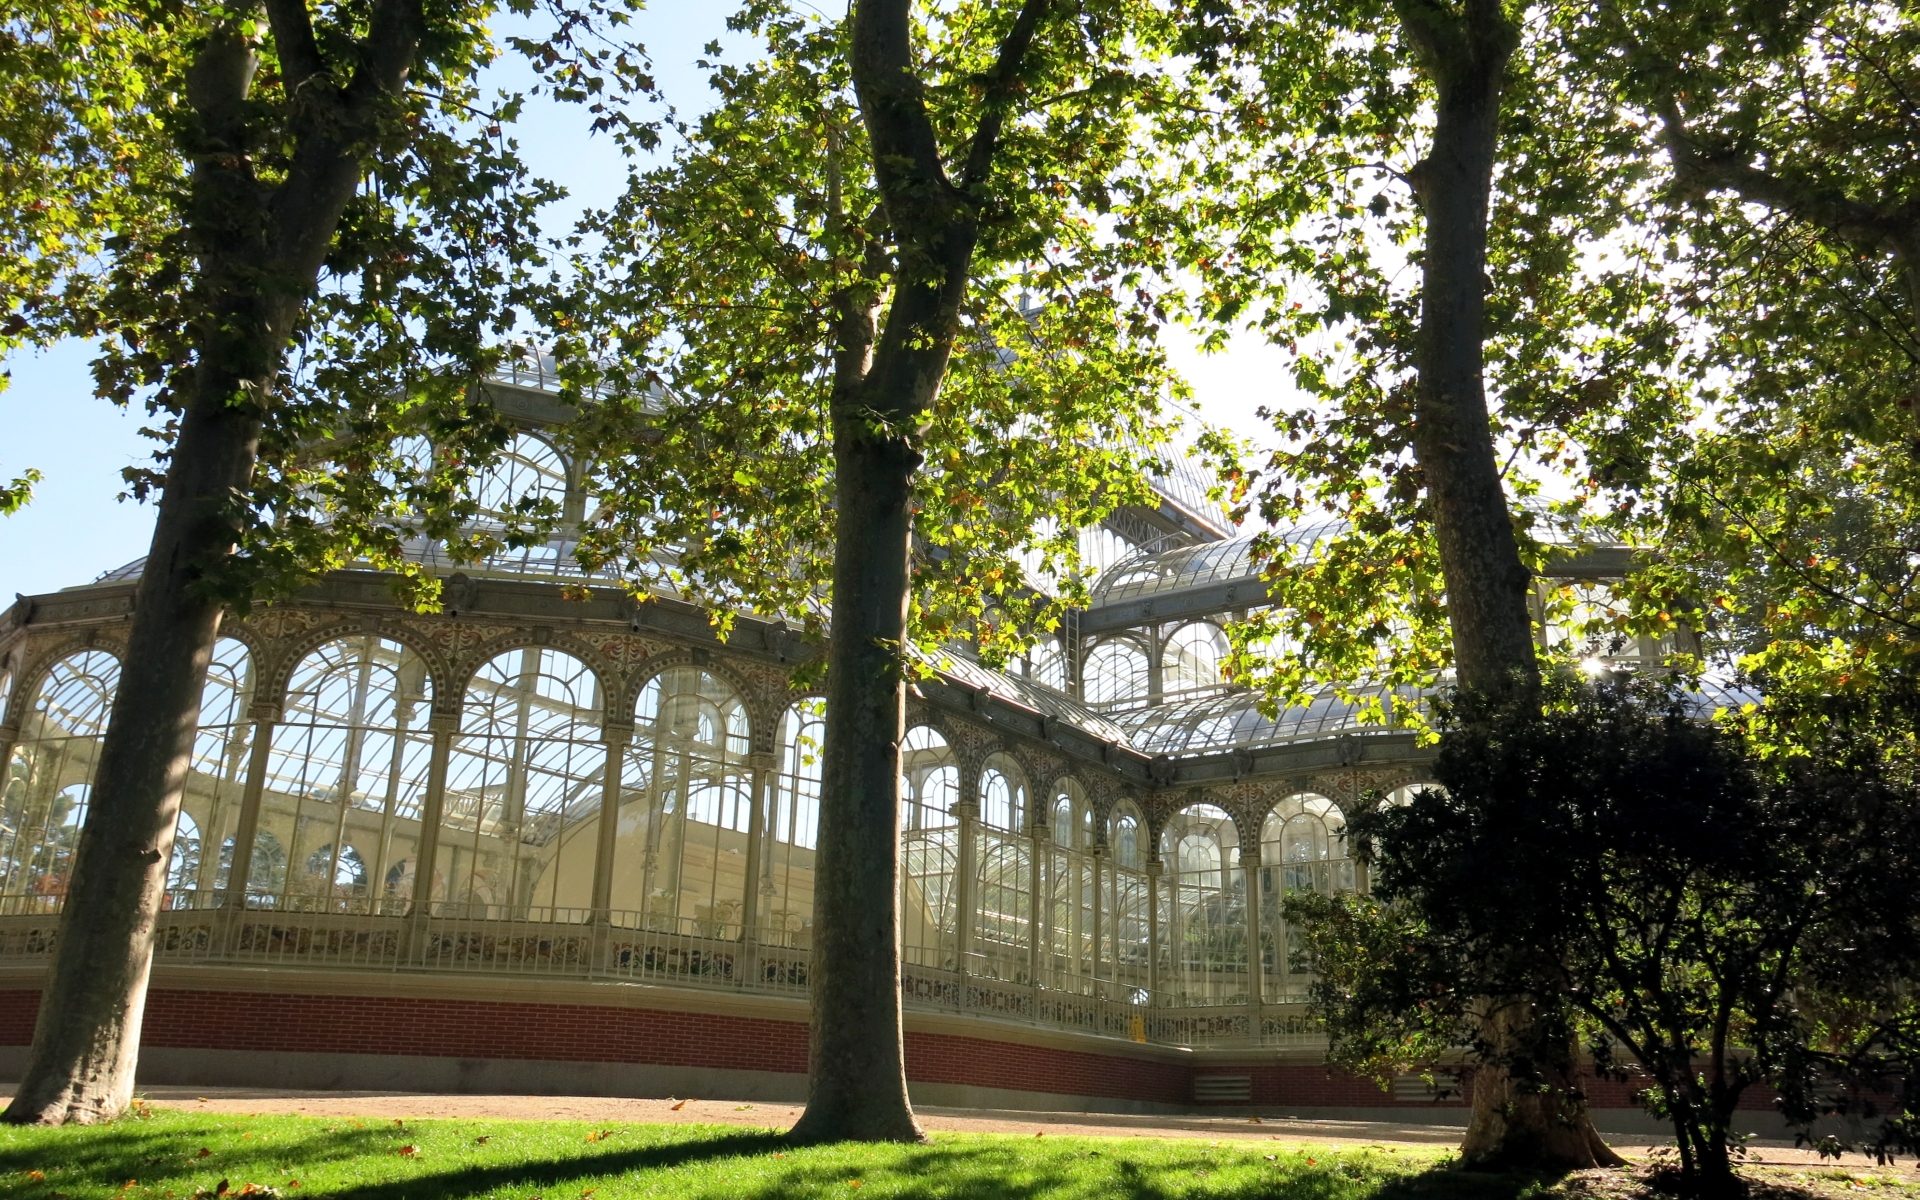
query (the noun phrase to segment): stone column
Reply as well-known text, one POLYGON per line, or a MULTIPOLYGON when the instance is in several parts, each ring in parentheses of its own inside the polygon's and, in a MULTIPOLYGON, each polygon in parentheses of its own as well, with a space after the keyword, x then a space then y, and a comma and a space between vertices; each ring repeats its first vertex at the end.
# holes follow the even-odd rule
POLYGON ((1156 857, 1149 859, 1146 865, 1149 945, 1148 974, 1149 1005, 1158 1004, 1161 990, 1159 957, 1160 943, 1159 896, 1159 882, 1162 871, 1162 862, 1156 857))
POLYGON ((1247 932, 1249 951, 1249 981, 1248 992, 1250 1036, 1257 1042, 1259 1038, 1264 994, 1263 926, 1264 922, 1263 899, 1260 877, 1260 843, 1256 841, 1252 846, 1241 850, 1241 863, 1246 882, 1247 932))
POLYGON ((280 713, 275 706, 256 705, 249 712, 252 729, 248 766, 234 837, 234 847, 222 904, 226 915, 221 936, 228 952, 236 950, 246 907, 247 890, 270 759, 272 738, 280 713))
POLYGON ((633 736, 633 726, 608 723, 602 730, 602 739, 607 749, 602 775, 602 798, 597 831, 591 899, 591 921, 598 929, 610 925, 611 893, 624 756, 633 736))
POLYGON ((748 764, 751 774, 751 801, 743 882, 741 941, 757 941, 759 913, 759 880, 765 852, 764 842, 771 827, 772 784, 777 756, 768 750, 749 755, 748 764))
POLYGON ((954 894, 955 929, 954 933, 955 967, 964 989, 975 926, 978 828, 977 776, 963 783, 962 798, 954 804, 953 813, 957 821, 959 842, 956 855, 956 876, 954 894))
POLYGON ((1096 999, 1105 999, 1106 991, 1101 981, 1103 915, 1105 895, 1103 888, 1103 866, 1106 849, 1105 844, 1096 844, 1089 848, 1089 869, 1091 877, 1092 901, 1090 917, 1091 960, 1089 970, 1092 983, 1092 993, 1096 999))
POLYGON ((452 744, 458 730, 461 715, 459 710, 445 711, 435 708, 429 719, 432 743, 426 793, 422 808, 420 837, 416 847, 416 864, 412 903, 407 918, 403 957, 408 961, 422 961, 427 953, 427 927, 430 916, 439 837, 452 744))
POLYGON ((1030 985, 1033 990, 1034 1018, 1039 1016, 1039 990, 1041 986, 1041 957, 1043 946, 1043 911, 1051 910, 1043 893, 1043 857, 1047 854, 1050 843, 1047 826, 1041 821, 1029 824, 1030 868, 1029 893, 1029 968, 1030 985))

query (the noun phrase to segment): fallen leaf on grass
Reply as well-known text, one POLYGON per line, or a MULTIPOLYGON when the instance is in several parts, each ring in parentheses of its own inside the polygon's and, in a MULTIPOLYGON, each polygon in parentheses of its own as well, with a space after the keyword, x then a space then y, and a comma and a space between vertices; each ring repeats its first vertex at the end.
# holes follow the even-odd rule
POLYGON ((735 1111, 747 1111, 752 1110, 754 1106, 750 1104, 745 1104, 743 1105, 736 1106, 735 1111))
POLYGON ((44 1181, 45 1177, 44 1172, 37 1170, 29 1170, 26 1174, 28 1179, 35 1182, 39 1182, 44 1181))
POLYGON ((1034 1135, 1035 1138, 1040 1138, 1044 1136, 1044 1131, 1036 1131, 1034 1135))
POLYGON ((401 1147, 395 1152, 402 1157, 412 1157, 417 1155, 418 1151, 416 1146, 409 1144, 401 1147))
POLYGON ((138 1180, 134 1179, 128 1179, 122 1186, 120 1190, 125 1191, 129 1190, 136 1186, 138 1180))
POLYGON ((863 1181, 859 1180, 849 1180, 849 1186, 853 1188, 859 1188, 863 1186, 863 1181))
POLYGON ((487 1144, 490 1140, 491 1135, 483 1135, 475 1138, 475 1143, 481 1145, 487 1144))
POLYGON ((1272 1161, 1277 1162, 1278 1155, 1265 1155, 1264 1158, 1268 1161, 1272 1161))
POLYGON ((202 1146, 195 1157, 199 1158, 203 1158, 211 1156, 212 1150, 202 1146))
POLYGON ((785 1157, 784 1153, 779 1152, 775 1152, 771 1157, 778 1158, 783 1158, 785 1157))

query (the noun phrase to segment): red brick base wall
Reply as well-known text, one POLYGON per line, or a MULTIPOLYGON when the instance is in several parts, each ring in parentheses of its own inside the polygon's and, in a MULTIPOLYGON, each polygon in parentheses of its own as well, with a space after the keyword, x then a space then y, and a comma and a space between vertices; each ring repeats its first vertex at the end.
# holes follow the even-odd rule
MULTIPOLYGON (((809 1033, 803 1023, 739 1016, 564 1004, 157 989, 149 993, 142 1045, 159 1048, 354 1054, 561 1062, 604 1062, 804 1074, 809 1033)), ((1260 1108, 1388 1108, 1408 1105, 1373 1082, 1320 1065, 1265 1062, 1187 1064, 910 1030, 904 1035, 908 1079, 918 1082, 1178 1105, 1192 1105, 1195 1075, 1251 1075, 1252 1106, 1260 1108)), ((0 990, 0 1046, 29 1044, 40 998, 35 990, 0 990)), ((1638 1084, 1594 1079, 1586 1083, 1595 1108, 1634 1108, 1638 1084)), ((1756 1088, 1743 1098, 1742 1110, 1770 1110, 1773 1096, 1756 1088)), ((1438 1102, 1435 1107, 1461 1108, 1458 1097, 1438 1102)))
MULTIPOLYGON (((807 1070, 808 1028, 799 1022, 681 1012, 575 1005, 155 989, 148 997, 141 1044, 148 1047, 667 1065, 802 1074, 807 1070)), ((908 1077, 914 1081, 1174 1104, 1190 1103, 1192 1073, 1187 1065, 909 1030, 904 1037, 908 1077)), ((0 1046, 30 1043, 38 1002, 37 992, 0 991, 0 1046)))

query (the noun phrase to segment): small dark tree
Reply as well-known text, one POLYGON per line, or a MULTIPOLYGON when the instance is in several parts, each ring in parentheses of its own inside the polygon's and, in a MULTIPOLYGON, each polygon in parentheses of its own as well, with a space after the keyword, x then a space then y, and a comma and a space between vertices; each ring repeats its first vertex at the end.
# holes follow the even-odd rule
POLYGON ((1832 1091, 1852 1068, 1877 1067, 1883 1089, 1900 1062, 1891 1039, 1902 1028, 1892 999, 1920 961, 1920 796, 1902 740, 1882 737, 1872 719, 1778 720, 1768 711, 1709 722, 1692 696, 1664 684, 1550 683, 1544 703, 1461 698, 1443 710, 1437 787, 1353 821, 1378 873, 1371 897, 1290 897, 1288 911, 1306 927, 1317 1005, 1329 1024, 1336 1062, 1378 1075, 1434 1061, 1464 1045, 1470 1059, 1549 1086, 1571 1037, 1584 1039, 1599 1072, 1645 1081, 1644 1103, 1675 1126, 1684 1190, 1711 1197, 1738 1194, 1729 1145, 1733 1114, 1749 1087, 1778 1088, 1788 1117, 1803 1123, 1842 1106, 1832 1091), (1531 1036, 1495 1045, 1484 1032, 1502 1012, 1531 1036))

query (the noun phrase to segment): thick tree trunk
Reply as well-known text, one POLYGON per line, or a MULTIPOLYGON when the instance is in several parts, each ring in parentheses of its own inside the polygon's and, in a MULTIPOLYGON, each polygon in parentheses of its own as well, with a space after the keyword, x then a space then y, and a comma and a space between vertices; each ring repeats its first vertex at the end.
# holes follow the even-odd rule
POLYGON ((900 649, 906 630, 909 573, 910 487, 921 457, 901 437, 875 437, 849 420, 836 433, 837 530, 815 891, 809 1092, 806 1110, 791 1134, 797 1141, 918 1141, 921 1137, 908 1101, 904 1069, 900 997, 899 869, 900 865, 899 744, 904 734, 904 686, 900 649))
MULTIPOLYGON (((1412 172, 1426 227, 1414 442, 1439 547, 1459 684, 1479 691, 1533 690, 1539 681, 1528 596, 1532 576, 1521 560, 1495 454, 1484 382, 1486 259, 1489 213, 1506 68, 1520 36, 1497 0, 1468 0, 1458 9, 1429 0, 1397 0, 1402 25, 1437 87, 1435 125, 1430 153, 1412 172)), ((1461 1153, 1468 1164, 1572 1169, 1621 1163, 1593 1129, 1568 1054, 1562 1064, 1544 1064, 1545 1082, 1516 1078, 1507 1066, 1526 1042, 1527 1011, 1511 1005, 1493 1010, 1482 1030, 1495 1055, 1475 1070, 1472 1115, 1461 1153)))
POLYGON ((270 188, 255 176, 250 151, 262 141, 251 97, 259 48, 238 19, 203 43, 187 76, 193 182, 187 225, 199 258, 192 334, 195 357, 150 549, 136 593, 133 623, 60 924, 55 958, 20 1089, 3 1117, 13 1123, 95 1122, 117 1117, 131 1098, 155 926, 199 716, 201 693, 223 608, 207 582, 239 543, 266 410, 297 315, 311 290, 358 181, 374 117, 404 83, 425 22, 418 0, 378 0, 351 80, 343 89, 332 85, 300 0, 266 0, 288 90, 314 83, 283 134, 296 144, 283 183, 270 188))
POLYGON ((1538 677, 1528 600, 1531 577, 1520 558, 1492 441, 1484 382, 1485 284, 1487 229, 1502 85, 1515 38, 1494 15, 1481 30, 1469 16, 1433 72, 1439 90, 1432 150, 1413 172, 1426 226, 1414 446, 1425 484, 1440 553, 1458 677, 1463 686, 1486 689, 1531 685, 1538 677))
POLYGON ((1023 62, 1050 0, 1025 0, 986 80, 979 120, 957 183, 949 181, 911 46, 911 0, 858 0, 853 13, 851 65, 885 220, 896 241, 891 302, 875 346, 872 314, 885 264, 869 262, 870 293, 841 296, 837 324, 834 410, 837 528, 816 874, 809 1101, 791 1135, 796 1141, 920 1140, 905 1085, 899 978, 900 743, 904 736, 904 654, 910 599, 911 484, 922 460, 917 441, 946 374, 978 240, 977 207, 1023 62))
POLYGON ((221 617, 221 606, 194 586, 209 563, 230 553, 235 542, 230 505, 248 486, 260 425, 252 410, 227 407, 230 380, 207 382, 182 422, 146 566, 138 585, 127 654, 102 750, 61 924, 52 977, 45 989, 25 1077, 4 1119, 17 1123, 96 1122, 117 1116, 130 1101, 157 914, 198 720, 202 685, 221 617))

